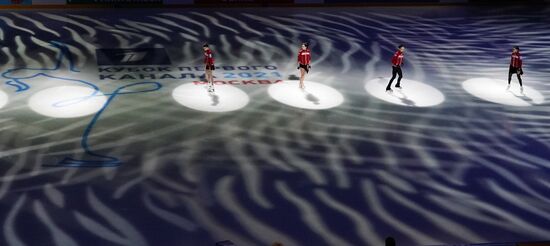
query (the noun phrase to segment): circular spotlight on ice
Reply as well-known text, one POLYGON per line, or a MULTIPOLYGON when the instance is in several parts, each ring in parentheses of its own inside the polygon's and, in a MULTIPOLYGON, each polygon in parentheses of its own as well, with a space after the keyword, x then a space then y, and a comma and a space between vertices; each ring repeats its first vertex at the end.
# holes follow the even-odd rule
POLYGON ((369 81, 364 85, 367 92, 376 97, 382 100, 399 105, 417 107, 428 107, 440 104, 445 100, 445 96, 437 89, 427 84, 413 80, 403 79, 401 81, 401 85, 404 89, 399 89, 393 88, 397 80, 394 80, 392 87, 393 92, 386 92, 385 89, 390 78, 378 78, 369 81))
POLYGON ((245 92, 240 89, 230 85, 215 86, 215 93, 208 93, 206 85, 196 85, 192 83, 188 83, 179 86, 174 89, 171 96, 179 103, 184 106, 196 110, 210 112, 224 112, 237 110, 246 106, 249 101, 249 97, 245 92))
POLYGON ((316 110, 329 109, 338 106, 343 103, 344 99, 343 95, 333 88, 320 83, 309 81, 304 81, 305 89, 299 89, 299 81, 283 81, 283 82, 271 85, 268 89, 268 94, 274 99, 279 102, 293 107, 316 110))
POLYGON ((507 81, 503 80, 488 78, 473 78, 463 82, 462 85, 465 90, 471 94, 479 98, 495 103, 513 106, 528 106, 540 104, 544 103, 544 98, 542 94, 528 86, 523 86, 524 88, 522 93, 516 80, 508 90, 507 88, 507 81))
POLYGON ((76 86, 58 86, 40 91, 32 95, 28 103, 31 109, 36 112, 43 115, 58 118, 71 118, 80 117, 96 113, 98 111, 103 107, 107 100, 105 95, 100 92, 88 87, 76 86))
POLYGON ((7 104, 8 100, 8 95, 4 92, 1 90, 0 91, 0 108, 2 108, 7 104))

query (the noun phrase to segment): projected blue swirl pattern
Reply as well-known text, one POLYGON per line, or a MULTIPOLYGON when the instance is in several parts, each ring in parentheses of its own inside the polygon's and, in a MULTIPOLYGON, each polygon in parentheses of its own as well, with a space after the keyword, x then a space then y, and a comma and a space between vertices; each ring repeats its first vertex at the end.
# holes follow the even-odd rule
MULTIPOLYGON (((102 108, 96 113, 84 131, 81 142, 82 147, 87 155, 93 158, 80 160, 69 157, 64 158, 60 163, 54 164, 46 164, 43 166, 57 166, 90 167, 104 167, 117 166, 121 163, 118 158, 95 153, 88 144, 88 138, 95 124, 98 120, 101 114, 116 96, 126 94, 141 93, 159 90, 163 86, 157 82, 140 82, 123 86, 118 88, 111 94, 107 94, 109 98, 102 108), (133 92, 122 92, 126 89, 135 86, 140 86, 145 84, 151 84, 155 88, 133 92)), ((42 76, 58 80, 62 80, 81 83, 92 88, 94 92, 88 96, 81 98, 75 98, 68 100, 56 102, 52 106, 57 107, 61 107, 79 103, 90 98, 98 95, 99 89, 96 85, 88 81, 66 78, 53 76, 39 71, 55 71, 60 69, 61 63, 65 57, 68 59, 69 66, 69 70, 73 72, 80 72, 74 66, 73 60, 71 54, 67 49, 65 45, 61 43, 53 41, 51 45, 61 50, 53 68, 19 68, 9 69, 0 75, 7 80, 6 84, 17 88, 16 92, 26 91, 31 87, 23 81, 40 76, 42 76), (18 77, 10 74, 26 70, 39 72, 29 76, 18 77)))

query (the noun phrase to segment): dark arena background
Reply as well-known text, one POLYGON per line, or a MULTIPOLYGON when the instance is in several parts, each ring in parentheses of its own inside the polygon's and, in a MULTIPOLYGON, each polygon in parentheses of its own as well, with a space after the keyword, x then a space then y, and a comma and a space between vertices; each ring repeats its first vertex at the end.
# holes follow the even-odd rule
POLYGON ((472 1, 233 1, 169 0, 143 1, 39 0, 0 1, 0 245, 134 246, 271 245, 276 241, 286 246, 382 246, 390 236, 400 245, 550 245, 550 197, 550 6, 547 1, 486 2, 472 1), (392 72, 391 59, 400 43, 405 46, 402 90, 384 91, 392 72), (302 42, 309 42, 312 60, 303 91, 298 86, 297 56, 302 42), (207 41, 215 57, 215 92, 207 92, 202 45, 207 41), (523 61, 523 90, 513 74, 510 88, 506 87, 513 46, 519 46, 523 61))

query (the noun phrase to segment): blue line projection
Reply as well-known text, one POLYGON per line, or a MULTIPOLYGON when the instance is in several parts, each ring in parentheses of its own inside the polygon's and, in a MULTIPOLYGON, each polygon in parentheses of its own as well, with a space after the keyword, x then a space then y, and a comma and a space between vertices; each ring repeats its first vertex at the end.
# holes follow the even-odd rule
POLYGON ((61 161, 58 165, 70 167, 111 167, 118 166, 122 163, 118 158, 110 156, 95 153, 91 148, 88 143, 88 139, 91 132, 93 128, 99 119, 101 115, 107 108, 110 104, 118 95, 142 93, 150 92, 158 90, 163 87, 160 83, 156 82, 137 82, 117 88, 113 93, 109 94, 104 94, 110 96, 106 102, 103 106, 94 116, 86 128, 84 132, 83 136, 81 140, 81 145, 87 155, 99 159, 93 160, 79 160, 67 157, 61 161), (141 86, 144 85, 152 85, 152 87, 148 89, 133 91, 124 92, 125 89, 136 86, 141 86))
POLYGON ((81 72, 75 68, 73 58, 70 52, 65 44, 55 41, 50 41, 51 46, 58 48, 60 51, 60 53, 56 59, 56 62, 53 68, 29 68, 25 67, 8 69, 0 75, 7 80, 6 84, 17 87, 16 93, 17 92, 25 91, 31 88, 28 84, 23 81, 41 76, 62 80, 82 83, 90 87, 96 91, 99 91, 99 88, 92 83, 82 80, 72 79, 60 77, 52 76, 47 74, 43 72, 39 72, 33 75, 20 77, 12 74, 17 72, 26 70, 31 71, 56 71, 60 69, 63 59, 66 58, 69 63, 69 70, 72 72, 81 72))
POLYGON ((66 45, 60 42, 54 41, 49 43, 60 50, 60 53, 56 59, 56 62, 53 68, 29 68, 25 67, 8 69, 0 75, 7 80, 6 84, 17 88, 16 91, 17 93, 29 90, 32 87, 23 81, 41 76, 54 79, 80 83, 92 88, 93 92, 89 95, 84 97, 74 98, 57 102, 51 105, 55 107, 64 107, 82 102, 96 96, 104 95, 109 96, 108 99, 99 111, 95 114, 90 122, 85 129, 81 141, 81 146, 90 159, 75 159, 70 157, 66 157, 57 164, 44 164, 43 166, 85 167, 115 167, 120 165, 121 161, 117 158, 109 155, 99 154, 92 150, 88 142, 90 134, 101 115, 115 98, 119 95, 142 93, 156 91, 162 88, 161 84, 157 82, 137 82, 119 87, 109 94, 100 94, 99 87, 92 83, 84 80, 75 79, 53 76, 42 72, 38 72, 32 75, 20 77, 14 75, 15 72, 27 70, 34 71, 55 71, 59 70, 63 59, 66 58, 69 64, 69 70, 72 72, 81 72, 74 65, 74 61, 72 56, 66 45), (131 91, 127 91, 129 88, 142 85, 152 86, 143 90, 131 91))
POLYGON ((29 89, 30 87, 29 85, 18 80, 10 80, 5 82, 7 83, 5 84, 16 87, 17 88, 16 92, 19 92, 24 91, 29 89))

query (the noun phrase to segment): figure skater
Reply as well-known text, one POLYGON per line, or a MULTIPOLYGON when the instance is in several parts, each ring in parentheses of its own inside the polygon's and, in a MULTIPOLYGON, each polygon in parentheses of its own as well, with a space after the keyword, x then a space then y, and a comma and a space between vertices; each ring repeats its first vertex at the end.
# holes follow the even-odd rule
POLYGON ((399 45, 397 50, 394 54, 391 61, 392 63, 392 77, 389 82, 386 88, 386 92, 392 92, 391 85, 397 74, 399 76, 395 87, 399 89, 403 88, 400 86, 400 82, 403 76, 401 67, 404 63, 403 61, 404 57, 404 53, 405 49, 404 45, 399 45))
POLYGON ((298 68, 300 71, 300 82, 299 86, 300 90, 305 88, 304 84, 305 74, 308 73, 311 68, 310 64, 311 60, 311 56, 309 48, 309 44, 306 42, 302 43, 302 44, 298 54, 298 68))
POLYGON ((520 86, 522 94, 523 92, 522 80, 521 76, 523 75, 522 64, 522 59, 519 50, 520 50, 518 46, 514 46, 512 51, 510 64, 508 76, 508 82, 507 91, 510 87, 511 79, 512 78, 512 74, 516 73, 520 86))
POLYGON ((205 72, 205 76, 208 83, 208 92, 214 92, 214 87, 213 70, 215 70, 214 60, 212 51, 207 43, 206 42, 203 46, 204 56, 205 72))

